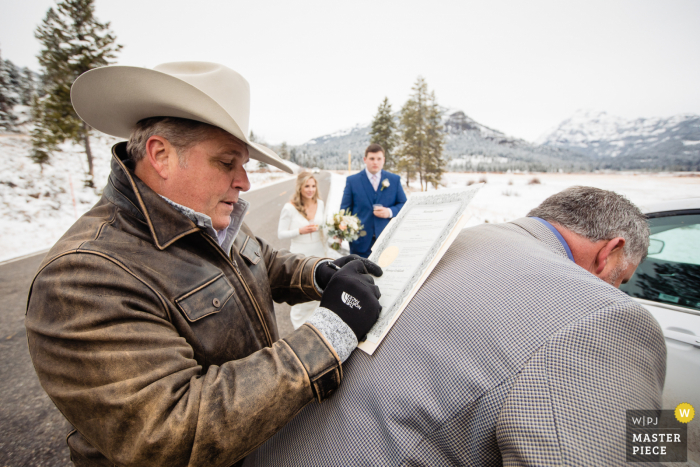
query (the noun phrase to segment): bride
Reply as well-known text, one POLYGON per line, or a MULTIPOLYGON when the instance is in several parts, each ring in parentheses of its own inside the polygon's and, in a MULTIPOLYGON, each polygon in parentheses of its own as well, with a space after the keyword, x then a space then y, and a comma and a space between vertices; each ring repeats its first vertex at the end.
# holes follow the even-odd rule
MULTIPOLYGON (((295 190, 289 203, 284 204, 281 214, 278 229, 278 238, 283 239, 291 239, 290 251, 310 256, 327 257, 323 236, 319 229, 324 220, 324 204, 319 196, 316 179, 310 172, 303 172, 298 175, 295 190)), ((295 330, 299 328, 318 306, 319 302, 315 301, 292 306, 290 317, 295 330)))

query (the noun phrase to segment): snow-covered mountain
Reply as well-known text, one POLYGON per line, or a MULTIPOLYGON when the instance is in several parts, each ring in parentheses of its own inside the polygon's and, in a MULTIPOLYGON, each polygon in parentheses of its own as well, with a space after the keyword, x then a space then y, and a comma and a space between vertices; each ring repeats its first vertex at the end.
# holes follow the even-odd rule
MULTIPOLYGON (((569 170, 589 170, 589 157, 563 149, 551 147, 541 147, 520 139, 514 138, 479 123, 467 116, 462 110, 448 109, 443 113, 443 124, 446 135, 444 155, 454 170, 470 169, 500 171, 517 170, 547 171, 560 169, 569 170)), ((366 147, 369 143, 370 124, 364 124, 316 138, 294 148, 296 155, 309 161, 306 165, 318 165, 327 168, 347 168, 348 151, 352 153, 353 167, 359 168, 366 147)), ((398 112, 394 117, 398 122, 398 112)))
POLYGON ((700 116, 691 114, 674 116, 669 118, 642 118, 631 120, 609 115, 605 112, 585 111, 578 111, 570 118, 564 121, 556 128, 539 139, 538 143, 543 147, 559 148, 579 152, 595 159, 597 166, 621 169, 636 169, 643 168, 663 170, 700 170, 700 116))
POLYGON ((370 124, 360 124, 353 127, 315 138, 301 145, 292 148, 293 153, 301 164, 305 166, 317 166, 327 168, 347 168, 348 154, 350 150, 353 165, 358 167, 362 160, 365 149, 369 143, 369 134, 370 124))
POLYGON ((450 161, 451 167, 455 169, 465 169, 499 171, 509 170, 555 171, 560 169, 570 171, 585 170, 590 169, 588 157, 563 149, 547 147, 541 147, 521 139, 513 137, 479 123, 469 117, 462 110, 449 110, 444 113, 443 124, 446 134, 445 143, 445 154, 450 161))

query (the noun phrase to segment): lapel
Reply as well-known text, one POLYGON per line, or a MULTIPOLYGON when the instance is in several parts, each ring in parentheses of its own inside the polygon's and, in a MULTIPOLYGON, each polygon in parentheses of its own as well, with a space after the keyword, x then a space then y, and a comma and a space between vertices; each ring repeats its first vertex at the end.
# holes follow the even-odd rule
POLYGON ((361 183, 367 196, 370 205, 374 204, 376 200, 378 189, 376 193, 368 177, 365 169, 360 173, 361 183))

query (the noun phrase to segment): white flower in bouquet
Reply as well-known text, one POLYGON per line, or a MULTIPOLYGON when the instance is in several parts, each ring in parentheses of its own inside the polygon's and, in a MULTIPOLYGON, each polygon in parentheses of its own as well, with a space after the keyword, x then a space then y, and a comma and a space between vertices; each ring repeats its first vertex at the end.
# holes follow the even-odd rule
POLYGON ((328 238, 332 241, 330 246, 335 250, 339 250, 343 241, 353 241, 367 234, 363 229, 363 225, 360 223, 359 218, 348 211, 342 209, 337 213, 333 214, 331 221, 327 222, 323 225, 323 230, 328 238))

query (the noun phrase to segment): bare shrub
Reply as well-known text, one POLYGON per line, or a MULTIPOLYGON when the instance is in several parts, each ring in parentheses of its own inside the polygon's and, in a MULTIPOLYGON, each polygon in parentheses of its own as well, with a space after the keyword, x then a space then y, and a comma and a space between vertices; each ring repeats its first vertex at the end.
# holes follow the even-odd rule
POLYGON ((515 197, 519 197, 520 196, 518 192, 510 190, 506 190, 502 192, 502 195, 509 197, 511 196, 515 197))
POLYGON ((466 182, 466 186, 470 186, 476 183, 474 180, 469 180, 466 182))
POLYGON ((541 182, 538 177, 533 177, 528 183, 528 185, 532 185, 541 184, 541 182))
POLYGON ((513 181, 511 180, 509 180, 508 183, 509 186, 512 186, 513 185, 513 181))
POLYGON ((486 184, 487 182, 487 178, 484 176, 482 176, 481 178, 480 176, 479 183, 483 183, 486 184))

